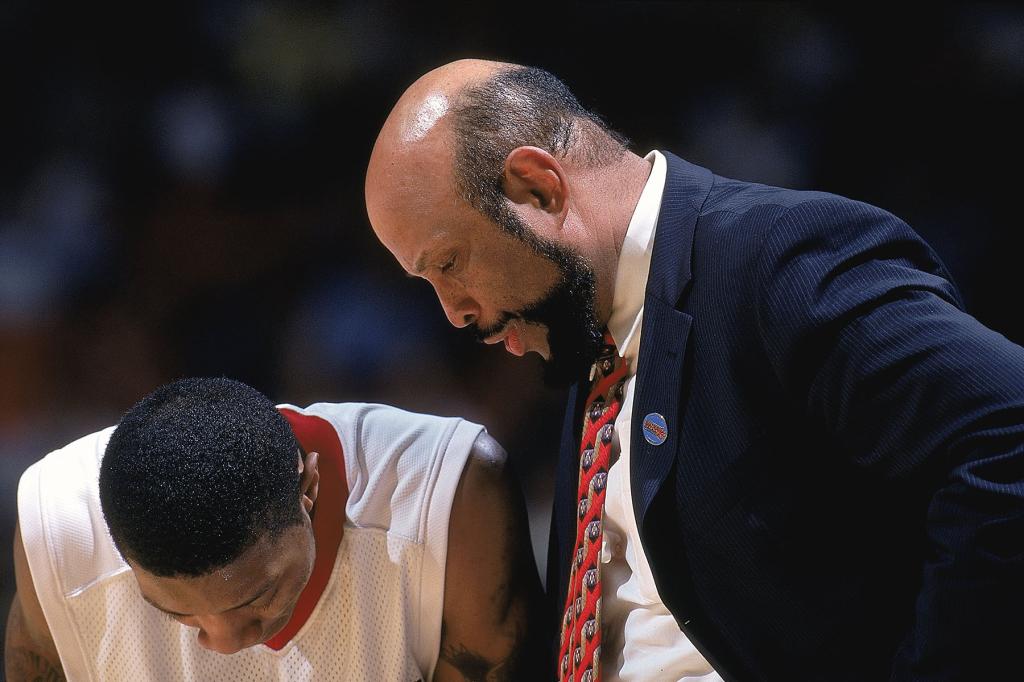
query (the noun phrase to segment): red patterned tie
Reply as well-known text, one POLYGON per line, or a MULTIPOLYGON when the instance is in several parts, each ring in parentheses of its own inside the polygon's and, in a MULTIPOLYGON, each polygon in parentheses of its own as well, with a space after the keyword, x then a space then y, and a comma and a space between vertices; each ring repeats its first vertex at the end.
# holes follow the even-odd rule
POLYGON ((570 562, 569 584, 561 630, 558 677, 560 682, 600 682, 601 602, 600 560, 603 534, 602 518, 611 452, 614 421, 620 410, 627 367, 617 353, 611 336, 606 332, 603 346, 592 371, 592 387, 585 408, 580 458, 576 537, 570 562))

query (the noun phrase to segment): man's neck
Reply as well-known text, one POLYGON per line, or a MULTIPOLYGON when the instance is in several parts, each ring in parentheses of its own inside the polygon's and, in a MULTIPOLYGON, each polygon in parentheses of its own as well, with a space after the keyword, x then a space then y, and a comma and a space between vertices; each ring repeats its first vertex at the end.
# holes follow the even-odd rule
POLYGON ((627 150, 622 159, 611 165, 588 173, 584 181, 586 194, 593 199, 587 207, 587 221, 593 246, 590 258, 597 280, 596 312, 600 321, 605 324, 610 316, 619 258, 630 222, 653 167, 652 162, 627 150))
POLYGON ((619 204, 614 224, 611 228, 614 238, 616 261, 621 253, 623 243, 631 220, 644 189, 653 169, 653 162, 627 151, 628 159, 624 159, 623 166, 617 177, 621 179, 621 186, 617 188, 618 198, 613 203, 619 204))

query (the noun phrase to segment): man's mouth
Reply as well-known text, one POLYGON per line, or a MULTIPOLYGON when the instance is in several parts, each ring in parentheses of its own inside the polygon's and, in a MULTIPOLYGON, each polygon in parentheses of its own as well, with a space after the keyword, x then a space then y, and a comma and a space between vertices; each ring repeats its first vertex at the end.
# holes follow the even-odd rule
POLYGON ((522 356, 526 353, 521 336, 521 329, 513 322, 508 323, 500 332, 491 335, 483 339, 484 343, 491 345, 496 344, 503 341, 507 352, 517 356, 522 356))

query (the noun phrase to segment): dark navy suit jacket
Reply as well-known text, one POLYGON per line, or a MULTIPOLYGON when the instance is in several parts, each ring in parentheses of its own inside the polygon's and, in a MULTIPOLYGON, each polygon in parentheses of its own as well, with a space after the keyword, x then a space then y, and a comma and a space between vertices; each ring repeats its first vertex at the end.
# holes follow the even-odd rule
MULTIPOLYGON (((901 220, 878 208, 825 193, 799 192, 729 180, 668 154, 668 171, 646 292, 632 426, 630 475, 636 519, 660 595, 680 626, 725 678, 741 680, 952 680, 1024 679, 1024 350, 965 314, 958 293, 935 253, 901 220), (670 427, 667 441, 655 447, 644 440, 640 423, 649 412, 662 414, 670 427)), ((552 602, 561 610, 574 525, 582 389, 571 391, 557 475, 548 580, 552 602)))

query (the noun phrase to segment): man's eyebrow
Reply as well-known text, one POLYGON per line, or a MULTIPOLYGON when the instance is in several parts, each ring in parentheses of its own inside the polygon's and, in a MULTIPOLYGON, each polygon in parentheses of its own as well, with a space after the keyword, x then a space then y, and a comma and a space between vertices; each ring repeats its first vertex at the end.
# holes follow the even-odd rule
MULTIPOLYGON (((256 601, 271 589, 275 581, 269 581, 263 586, 250 598, 243 602, 228 608, 221 612, 222 613, 238 609, 251 604, 256 601)), ((157 604, 142 592, 143 599, 156 609, 169 615, 183 617, 191 617, 193 614, 185 614, 164 608, 157 604)))
POLYGON ((224 612, 231 611, 251 604, 256 601, 270 590, 274 586, 275 582, 274 580, 270 580, 261 587, 252 597, 241 603, 224 610, 224 612))
POLYGON ((421 253, 415 261, 412 267, 412 271, 407 276, 415 277, 421 275, 426 267, 427 255, 426 253, 421 253))
POLYGON ((162 607, 157 604, 144 593, 140 592, 143 599, 149 604, 156 609, 171 616, 189 617, 188 614, 184 614, 167 609, 162 607))

